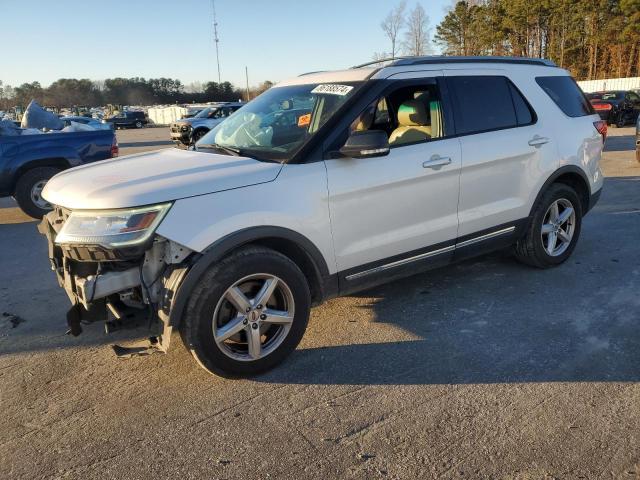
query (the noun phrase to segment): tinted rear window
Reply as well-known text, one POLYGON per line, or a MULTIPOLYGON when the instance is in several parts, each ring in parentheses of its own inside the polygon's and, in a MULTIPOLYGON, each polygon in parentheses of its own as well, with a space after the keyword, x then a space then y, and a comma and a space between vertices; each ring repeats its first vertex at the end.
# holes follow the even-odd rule
POLYGON ((458 76, 447 78, 454 97, 454 109, 456 134, 470 134, 499 129, 511 128, 532 123, 533 115, 528 105, 520 93, 507 78, 500 76, 458 76))
POLYGON ((577 117, 590 115, 594 113, 591 105, 573 78, 568 76, 552 76, 548 77, 535 77, 538 84, 568 117, 577 117))

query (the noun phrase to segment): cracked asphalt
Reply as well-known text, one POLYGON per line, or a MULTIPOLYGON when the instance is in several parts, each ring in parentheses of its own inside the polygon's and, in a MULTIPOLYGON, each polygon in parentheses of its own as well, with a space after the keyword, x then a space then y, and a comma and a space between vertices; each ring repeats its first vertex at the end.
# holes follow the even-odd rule
MULTIPOLYGON (((313 310, 309 327, 300 347, 280 368, 251 380, 224 380, 201 371, 175 335, 169 354, 123 360, 114 358, 109 344, 144 335, 144 330, 105 336, 100 325, 90 325, 78 339, 64 335, 68 302, 48 266, 44 239, 7 198, 0 203, 0 479, 104 479, 183 478, 187 479, 344 478, 493 478, 516 479, 569 478, 640 478, 640 165, 634 160, 632 128, 611 129, 603 166, 607 177, 601 203, 585 218, 581 238, 573 257, 558 269, 543 271, 528 268, 499 253, 413 277, 346 298, 335 299, 313 310)), ((164 147, 167 129, 151 128, 141 131, 118 131, 122 154, 164 147)))

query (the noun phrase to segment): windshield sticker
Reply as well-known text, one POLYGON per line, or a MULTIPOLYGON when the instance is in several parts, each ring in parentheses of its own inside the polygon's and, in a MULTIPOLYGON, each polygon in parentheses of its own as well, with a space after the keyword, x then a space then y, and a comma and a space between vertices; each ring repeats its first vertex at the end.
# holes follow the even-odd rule
POLYGON ((347 95, 354 88, 353 86, 334 84, 320 84, 311 91, 311 93, 320 94, 329 94, 343 96, 347 95))
POLYGON ((310 114, 301 115, 298 119, 297 127, 304 127, 309 125, 311 121, 311 114, 309 113, 310 114))

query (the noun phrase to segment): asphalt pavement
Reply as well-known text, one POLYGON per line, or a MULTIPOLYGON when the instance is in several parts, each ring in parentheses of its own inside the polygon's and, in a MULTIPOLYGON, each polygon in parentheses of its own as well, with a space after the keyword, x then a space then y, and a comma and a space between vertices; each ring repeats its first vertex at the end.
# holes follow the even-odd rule
MULTIPOLYGON (((99 325, 89 325, 77 339, 64 334, 68 302, 48 266, 45 241, 37 233, 34 224, 17 211, 10 200, 0 202, 0 420, 0 477, 9 479, 266 478, 495 478, 518 479, 561 478, 640 478, 640 166, 634 159, 632 129, 611 129, 603 166, 607 177, 601 201, 585 219, 579 245, 570 260, 554 270, 528 269, 502 252, 413 277, 352 296, 333 300, 312 310, 309 328, 299 348, 281 367, 252 380, 226 380, 201 371, 175 335, 169 354, 118 361, 112 354, 111 343, 145 335, 143 330, 106 336, 99 325)), ((160 128, 118 132, 121 154, 166 147, 168 131, 160 128)))

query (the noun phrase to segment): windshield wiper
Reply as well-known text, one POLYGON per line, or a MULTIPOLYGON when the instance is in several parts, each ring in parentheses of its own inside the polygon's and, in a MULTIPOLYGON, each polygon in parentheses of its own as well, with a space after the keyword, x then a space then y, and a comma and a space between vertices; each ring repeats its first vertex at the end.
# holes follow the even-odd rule
POLYGON ((201 148, 206 148, 219 150, 224 152, 230 155, 236 156, 240 156, 242 152, 238 149, 230 147, 217 144, 213 143, 215 144, 199 144, 197 145, 198 149, 201 148))

